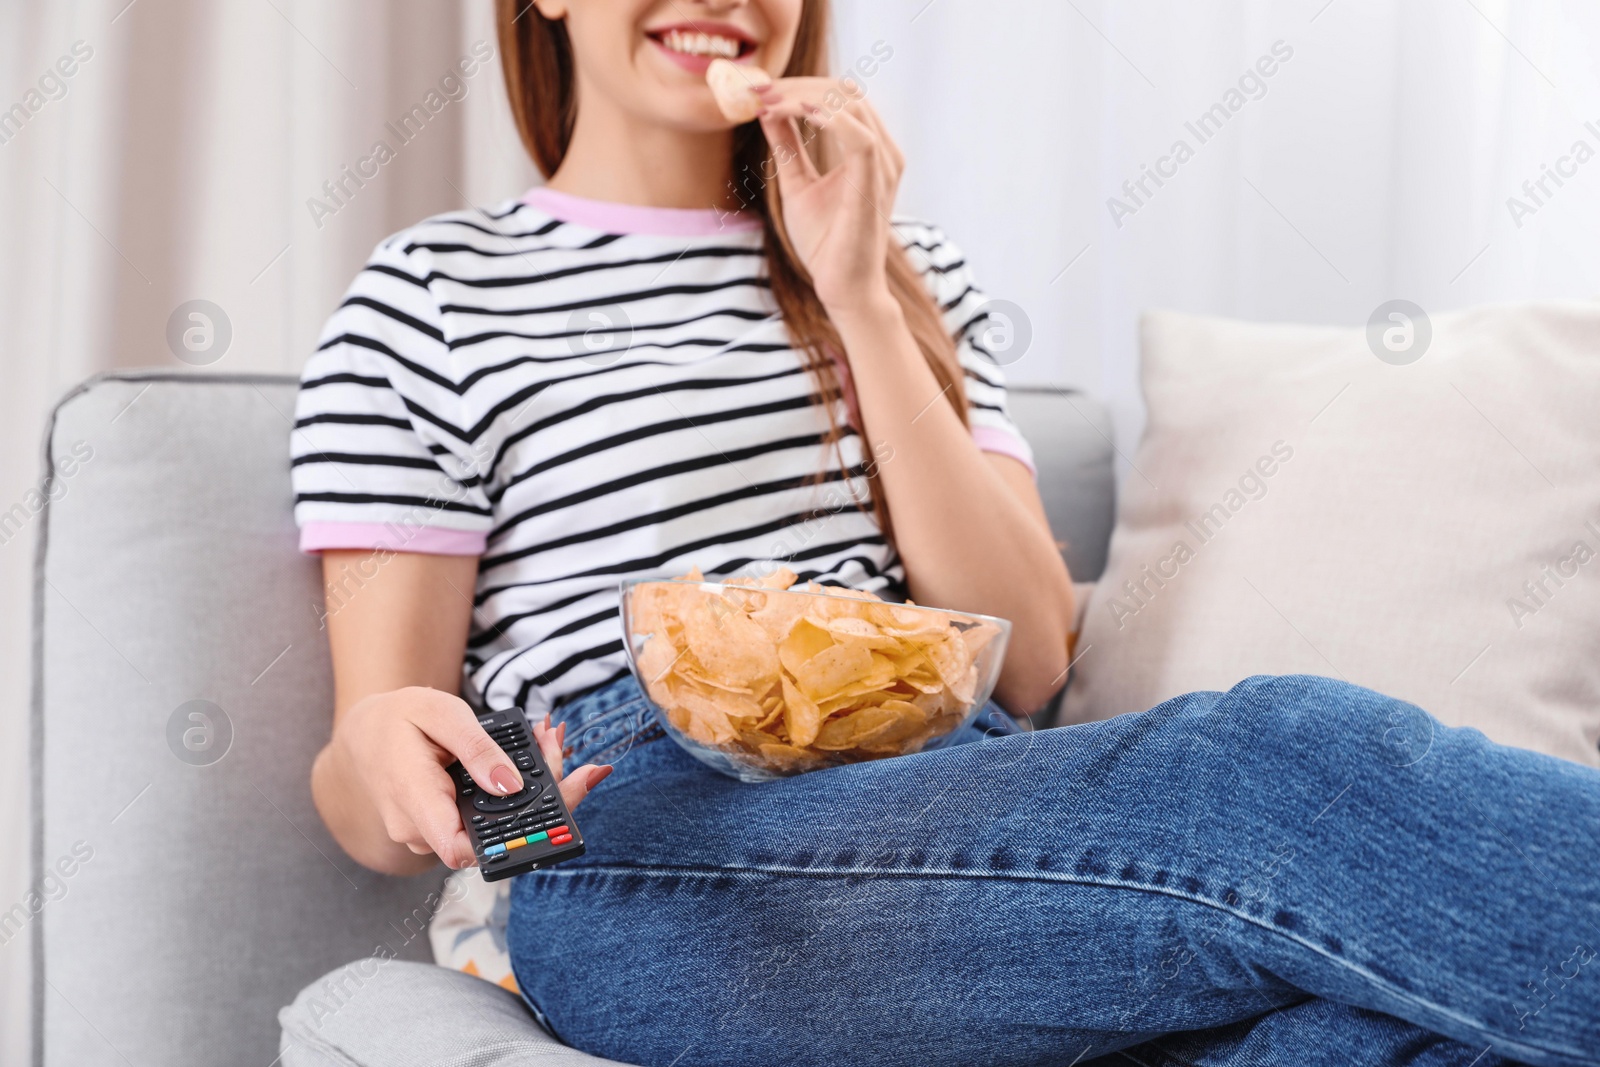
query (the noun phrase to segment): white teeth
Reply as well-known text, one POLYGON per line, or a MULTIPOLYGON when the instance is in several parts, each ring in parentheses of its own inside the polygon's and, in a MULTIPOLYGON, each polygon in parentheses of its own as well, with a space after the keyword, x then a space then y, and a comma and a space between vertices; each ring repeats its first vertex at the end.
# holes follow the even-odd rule
POLYGON ((734 59, 738 57, 740 50, 740 44, 737 40, 716 34, 696 33, 687 33, 672 29, 663 36, 663 42, 669 50, 685 54, 720 57, 734 59))

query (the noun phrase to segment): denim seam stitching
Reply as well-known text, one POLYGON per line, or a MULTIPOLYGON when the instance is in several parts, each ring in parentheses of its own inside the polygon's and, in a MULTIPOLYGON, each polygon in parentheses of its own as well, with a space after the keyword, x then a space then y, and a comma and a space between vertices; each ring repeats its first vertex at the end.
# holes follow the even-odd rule
POLYGON ((1309 941, 1209 898, 1168 889, 1112 880, 1096 880, 1083 877, 1042 873, 1034 875, 948 869, 839 871, 775 866, 705 867, 659 865, 595 864, 576 867, 556 868, 543 874, 570 877, 591 873, 684 875, 747 878, 766 875, 826 879, 854 878, 864 876, 916 880, 953 879, 1069 884, 1137 891, 1184 900, 1223 912, 1273 935, 1287 939, 1360 976, 1403 1001, 1433 1011, 1490 1035, 1494 1042, 1504 1048, 1582 1059, 1585 1054, 1579 1051, 1525 1043, 1494 1035, 1489 1025, 1464 1017, 1442 1006, 1409 993, 1364 968, 1335 956, 1309 941))

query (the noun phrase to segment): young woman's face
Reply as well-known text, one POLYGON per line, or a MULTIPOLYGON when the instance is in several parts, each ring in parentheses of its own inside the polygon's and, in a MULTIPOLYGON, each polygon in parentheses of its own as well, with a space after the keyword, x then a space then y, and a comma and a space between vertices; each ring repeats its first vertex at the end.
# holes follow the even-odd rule
POLYGON ((705 81, 705 69, 717 57, 759 66, 776 77, 785 69, 794 45, 804 0, 538 0, 539 10, 548 18, 564 18, 579 72, 579 109, 584 108, 583 89, 598 93, 630 115, 676 128, 705 131, 728 128, 731 124, 720 112, 705 81))

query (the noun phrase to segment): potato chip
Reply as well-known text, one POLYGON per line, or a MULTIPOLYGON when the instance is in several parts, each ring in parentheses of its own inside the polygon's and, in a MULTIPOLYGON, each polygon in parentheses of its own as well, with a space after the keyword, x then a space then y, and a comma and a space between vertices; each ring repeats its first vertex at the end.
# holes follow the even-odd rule
POLYGON ((755 729, 760 730, 767 730, 777 724, 779 719, 785 714, 786 708, 783 698, 779 696, 767 702, 763 702, 762 706, 765 712, 760 722, 757 723, 755 729))
POLYGON ((766 588, 776 590, 788 590, 797 579, 796 574, 787 568, 778 568, 760 579, 760 584, 766 588))
POLYGON ((779 661, 777 653, 764 631, 745 614, 722 605, 720 598, 709 597, 691 604, 683 614, 684 629, 688 647, 708 675, 731 687, 750 689, 766 687, 777 680, 779 661))
POLYGON ((922 732, 928 721, 929 717, 925 711, 913 703, 897 700, 888 700, 878 706, 885 712, 892 712, 895 717, 894 724, 887 730, 873 738, 869 746, 875 749, 897 747, 922 732))
POLYGON ((825 750, 836 750, 853 748, 868 744, 877 738, 886 734, 900 721, 900 717, 893 708, 881 705, 860 709, 850 714, 831 719, 823 725, 815 742, 815 747, 825 750))
POLYGON ((723 697, 732 699, 733 695, 714 690, 707 693, 688 684, 677 688, 672 697, 688 714, 690 726, 683 731, 704 744, 721 744, 733 739, 737 733, 730 715, 730 705, 724 702, 723 697))
POLYGON ((769 765, 785 770, 792 770, 806 764, 815 765, 818 761, 818 755, 808 750, 779 742, 766 742, 758 745, 758 752, 769 765))
POLYGON ((858 646, 835 644, 823 649, 808 659, 793 672, 799 688, 814 699, 825 699, 874 673, 875 666, 871 651, 858 646))
POLYGON ((655 633, 646 644, 638 659, 639 674, 649 696, 658 704, 666 703, 665 695, 668 691, 665 680, 680 655, 667 638, 659 633, 655 633))
POLYGON ((806 619, 797 622, 786 637, 778 646, 778 653, 782 667, 792 676, 796 676, 808 660, 833 645, 831 634, 806 619))
POLYGON ((795 685, 785 674, 781 679, 783 700, 786 710, 786 724, 791 744, 803 747, 813 743, 821 726, 822 714, 818 706, 795 685))
POLYGON ((835 640, 858 644, 871 649, 898 649, 901 643, 896 637, 886 635, 870 622, 862 618, 853 616, 839 616, 827 618, 808 617, 808 621, 827 631, 835 640))
POLYGON ((766 633, 769 639, 776 644, 781 644, 788 637, 796 623, 805 616, 805 597, 766 597, 763 605, 750 612, 750 616, 766 633))
POLYGON ((961 632, 961 637, 966 644, 970 655, 974 657, 988 644, 999 631, 992 625, 985 624, 978 626, 971 627, 961 632))
POLYGON ((772 78, 764 69, 753 64, 739 64, 724 58, 716 58, 710 63, 705 73, 706 81, 720 110, 728 120, 741 124, 755 119, 761 107, 761 100, 754 90, 772 84, 772 78))

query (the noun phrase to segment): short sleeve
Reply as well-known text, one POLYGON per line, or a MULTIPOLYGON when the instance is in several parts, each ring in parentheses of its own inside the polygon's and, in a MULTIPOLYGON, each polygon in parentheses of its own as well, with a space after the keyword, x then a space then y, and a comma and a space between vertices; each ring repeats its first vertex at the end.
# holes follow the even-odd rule
POLYGON ((490 442, 475 438, 442 328, 441 314, 429 286, 425 250, 407 253, 402 234, 379 245, 326 325, 317 348, 302 373, 291 440, 292 478, 301 551, 364 547, 447 555, 482 555, 493 517, 481 470, 492 456, 490 442))
POLYGON ((958 358, 964 372, 969 424, 974 441, 981 450, 1011 456, 1036 473, 1032 450, 1007 409, 1005 376, 993 353, 985 346, 984 333, 994 324, 989 299, 975 284, 971 270, 960 250, 937 228, 920 222, 898 222, 896 226, 914 267, 922 272, 956 345, 958 358))

